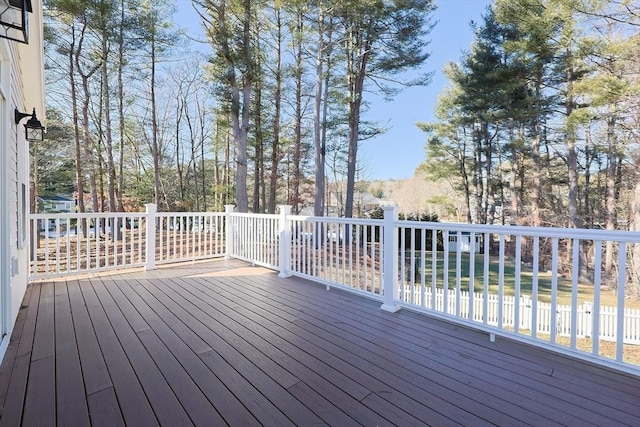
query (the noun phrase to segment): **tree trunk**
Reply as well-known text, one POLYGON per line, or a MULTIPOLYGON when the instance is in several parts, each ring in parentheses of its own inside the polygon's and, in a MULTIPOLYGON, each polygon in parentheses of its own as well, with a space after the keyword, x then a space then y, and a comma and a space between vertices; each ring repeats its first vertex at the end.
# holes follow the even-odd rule
POLYGON ((531 215, 531 226, 538 227, 542 226, 542 221, 540 209, 541 185, 540 150, 541 137, 540 126, 540 106, 538 105, 541 101, 542 92, 541 88, 542 84, 542 70, 540 65, 536 70, 535 89, 535 115, 532 125, 532 142, 531 146, 532 170, 530 195, 531 215))
POLYGON ((90 132, 89 110, 91 102, 91 95, 89 85, 89 78, 98 70, 99 65, 94 68, 87 74, 82 73, 79 63, 81 44, 80 42, 78 48, 75 59, 76 61, 76 68, 80 74, 84 96, 82 106, 82 145, 86 160, 89 166, 89 181, 91 194, 92 208, 93 212, 99 212, 99 206, 97 190, 96 175, 95 171, 97 160, 95 157, 95 152, 94 145, 91 139, 90 132))
POLYGON ((362 34, 357 30, 352 28, 348 42, 350 45, 349 49, 348 78, 349 85, 348 114, 348 121, 349 129, 348 136, 347 171, 347 184, 344 216, 348 218, 353 217, 355 182, 357 159, 357 153, 359 141, 359 130, 362 99, 367 65, 370 53, 371 46, 369 40, 361 41, 362 34))
POLYGON ((463 187, 466 212, 466 220, 468 223, 472 223, 471 196, 471 190, 469 177, 467 171, 467 144, 466 129, 464 129, 463 138, 458 140, 458 147, 457 156, 458 166, 461 174, 463 187))
POLYGON ((324 58, 324 30, 325 32, 323 2, 318 2, 318 41, 316 61, 316 80, 314 110, 314 163, 315 177, 314 200, 314 216, 323 216, 325 203, 325 157, 326 149, 322 141, 321 128, 321 110, 323 90, 324 72, 323 68, 324 58))
POLYGON ((276 51, 274 105, 273 132, 273 141, 271 151, 271 165, 269 189, 269 193, 268 212, 272 214, 275 213, 276 206, 278 175, 278 168, 281 157, 280 150, 280 121, 281 109, 282 87, 282 25, 280 8, 275 8, 276 30, 276 51))
POLYGON ((158 140, 158 124, 157 120, 156 89, 156 49, 155 30, 152 28, 151 41, 151 65, 150 86, 152 127, 152 149, 154 181, 154 202, 159 209, 161 209, 160 202, 160 195, 161 191, 160 184, 160 158, 158 140))
MULTIPOLYGON (((582 228, 582 221, 579 214, 578 203, 578 172, 575 130, 572 125, 568 125, 566 137, 567 151, 568 181, 569 186, 568 191, 568 211, 570 220, 574 228, 582 228)), ((573 95, 573 82, 574 78, 572 69, 567 70, 567 97, 565 101, 566 107, 566 117, 569 118, 573 111, 573 106, 574 102, 573 95)))
POLYGON ((475 202, 475 207, 476 209, 474 222, 477 224, 485 224, 485 217, 483 212, 484 187, 482 161, 482 138, 480 130, 478 127, 479 125, 474 124, 474 130, 473 134, 474 142, 474 170, 473 179, 475 202))
MULTIPOLYGON (((635 242, 632 246, 630 261, 630 275, 629 294, 637 300, 640 299, 640 244, 635 242)), ((632 224, 631 231, 640 232, 640 174, 637 174, 635 189, 632 204, 632 224)))
MULTIPOLYGON (((606 223, 605 228, 608 230, 615 230, 617 218, 616 211, 616 203, 617 199, 616 194, 616 183, 618 159, 618 154, 615 131, 615 117, 610 117, 607 121, 607 141, 608 145, 606 179, 606 223)), ((605 264, 604 269, 607 274, 611 274, 613 269, 614 250, 613 246, 613 242, 608 240, 605 247, 605 264)))
POLYGON ((264 209, 264 205, 261 205, 261 181, 263 177, 264 153, 264 145, 262 129, 262 122, 261 118, 262 112, 262 82, 259 76, 256 80, 254 111, 255 125, 254 151, 255 155, 254 161, 253 204, 253 213, 259 213, 264 209))
MULTIPOLYGON (((326 70, 324 78, 324 94, 322 97, 322 105, 321 128, 320 144, 322 152, 322 172, 324 176, 323 180, 325 184, 326 193, 323 194, 323 201, 328 216, 328 207, 331 203, 331 198, 329 190, 329 183, 327 182, 325 166, 326 164, 326 146, 327 122, 329 103, 330 72, 332 63, 331 58, 331 51, 329 47, 327 51, 326 62, 326 70)), ((332 43, 332 24, 330 24, 328 35, 328 46, 330 47, 332 43)))
POLYGON ((509 185, 509 191, 511 203, 510 214, 510 225, 518 225, 519 217, 519 193, 517 190, 517 183, 519 160, 519 151, 513 136, 513 127, 509 128, 511 152, 511 171, 509 185))
POLYGON ((84 193, 82 158, 82 153, 79 117, 78 110, 78 100, 75 77, 76 74, 74 58, 75 50, 75 27, 72 23, 71 30, 71 44, 69 50, 69 70, 70 94, 72 105, 72 112, 74 133, 75 151, 76 193, 77 191, 77 209, 79 213, 84 213, 85 209, 83 193, 84 193))
POLYGON ((236 68, 229 43, 232 36, 229 32, 226 19, 226 8, 223 1, 217 9, 217 25, 219 48, 219 53, 225 62, 225 78, 229 86, 230 94, 230 119, 235 143, 236 181, 236 204, 238 212, 248 212, 247 173, 247 151, 248 129, 250 117, 250 107, 253 79, 253 69, 250 43, 251 39, 251 0, 244 0, 243 4, 242 33, 242 58, 245 69, 242 75, 242 89, 236 74, 236 68))
MULTIPOLYGON (((176 167, 178 178, 178 183, 179 197, 184 208, 186 206, 184 168, 184 159, 182 155, 182 146, 180 138, 180 128, 185 107, 187 94, 183 94, 183 89, 181 84, 178 96, 176 100, 176 106, 175 115, 176 119, 175 130, 175 155, 176 167)), ((190 136, 192 141, 193 136, 192 133, 190 136)))
POLYGON ((103 56, 101 69, 102 75, 102 79, 104 119, 105 132, 104 145, 106 150, 107 162, 107 187, 109 212, 116 212, 116 173, 113 152, 113 146, 110 97, 109 82, 108 59, 109 50, 107 29, 103 27, 102 42, 102 52, 103 56))
POLYGON ((120 138, 119 151, 118 177, 117 198, 117 211, 122 212, 124 211, 123 195, 124 191, 124 156, 125 134, 124 98, 124 89, 123 76, 125 64, 124 57, 124 32, 125 10, 125 1, 121 0, 120 5, 120 18, 118 34, 118 105, 119 127, 119 134, 120 138))
POLYGON ((302 43, 303 21, 302 10, 298 9, 296 16, 296 34, 294 37, 295 65, 294 71, 295 85, 294 129, 293 152, 293 178, 290 204, 292 205, 292 212, 297 215, 300 211, 300 185, 302 176, 301 167, 302 141, 302 88, 303 68, 302 43))

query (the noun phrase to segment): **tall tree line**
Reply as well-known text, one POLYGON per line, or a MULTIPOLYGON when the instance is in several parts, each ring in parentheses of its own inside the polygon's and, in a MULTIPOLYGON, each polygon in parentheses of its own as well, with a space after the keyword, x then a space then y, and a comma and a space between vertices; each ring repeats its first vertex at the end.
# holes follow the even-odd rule
MULTIPOLYGON (((435 122, 421 125, 429 135, 424 169, 435 177, 462 176, 455 182, 465 199, 468 222, 479 223, 505 223, 521 225, 636 230, 640 227, 636 211, 638 178, 637 173, 640 137, 637 126, 640 113, 640 5, 637 1, 563 0, 497 0, 475 27, 475 42, 459 63, 449 64, 446 71, 451 84, 440 96, 435 122)), ((604 272, 611 273, 614 267, 615 249, 609 242, 605 249, 604 272)), ((587 246, 579 250, 581 273, 586 273, 587 246)), ((640 293, 640 284, 634 292, 640 293)))
POLYGON ((640 40, 640 17, 632 2, 615 2, 572 0, 497 0, 475 27, 475 42, 459 63, 448 64, 446 71, 450 84, 440 97, 436 113, 437 121, 421 125, 429 134, 425 167, 433 176, 446 176, 452 173, 462 177, 457 183, 467 202, 466 210, 469 222, 488 223, 498 222, 538 226, 594 227, 611 229, 628 227, 630 214, 624 199, 636 183, 631 172, 638 149, 637 117, 640 112, 640 90, 638 48, 640 40))
POLYGON ((163 210, 221 209, 223 204, 234 203, 240 211, 275 212, 277 204, 292 204, 295 213, 313 205, 317 215, 326 212, 327 165, 347 173, 343 215, 352 216, 359 143, 380 130, 365 120, 368 90, 391 96, 405 86, 427 84, 429 75, 423 71, 434 4, 432 0, 303 1, 193 0, 213 54, 187 53, 186 37, 173 23, 174 3, 168 0, 50 0, 46 1, 47 48, 47 79, 52 82, 48 105, 74 129, 73 139, 78 210, 115 211, 153 201, 163 210), (418 76, 408 81, 402 73, 414 69, 418 76))
MULTIPOLYGON (((211 84, 202 65, 206 61, 202 53, 185 53, 187 45, 185 35, 173 23, 174 3, 169 1, 121 0, 50 0, 45 2, 45 46, 48 107, 56 124, 73 128, 72 136, 63 142, 72 147, 75 173, 74 192, 77 198, 79 211, 109 211, 138 210, 145 203, 156 202, 161 210, 203 210, 220 209, 234 197, 230 176, 235 173, 228 151, 231 146, 227 143, 228 121, 216 114, 216 103, 211 84)), ((61 172, 58 179, 65 179, 61 172)))
POLYGON ((371 130, 363 118, 367 107, 365 96, 367 90, 382 91, 389 95, 403 86, 426 84, 429 76, 425 73, 410 81, 403 78, 402 72, 422 67, 428 56, 425 50, 434 6, 432 0, 393 1, 302 1, 194 0, 204 24, 214 54, 210 59, 208 68, 222 111, 229 116, 233 136, 236 177, 236 202, 239 210, 275 211, 276 201, 292 204, 295 213, 312 204, 316 214, 324 214, 326 205, 326 160, 329 149, 346 153, 338 168, 346 170, 347 190, 344 214, 352 217, 358 146, 371 130))

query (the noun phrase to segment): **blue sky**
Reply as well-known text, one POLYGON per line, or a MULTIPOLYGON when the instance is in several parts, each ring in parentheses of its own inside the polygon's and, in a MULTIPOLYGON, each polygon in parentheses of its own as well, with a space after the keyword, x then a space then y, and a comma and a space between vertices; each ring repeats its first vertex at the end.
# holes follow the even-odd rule
POLYGON ((369 180, 378 179, 398 179, 412 177, 415 170, 426 158, 425 152, 426 134, 417 128, 416 123, 422 121, 430 121, 434 119, 433 110, 440 92, 448 83, 441 70, 449 62, 458 62, 464 50, 468 50, 473 39, 473 35, 469 25, 470 21, 480 22, 482 15, 492 0, 437 0, 438 7, 434 16, 438 23, 431 33, 430 57, 425 64, 426 70, 435 72, 431 84, 426 87, 415 87, 406 89, 391 101, 377 100, 372 105, 370 117, 383 123, 389 122, 389 131, 374 140, 364 142, 359 151, 365 170, 360 178, 369 180))
MULTIPOLYGON (((433 110, 439 94, 447 82, 441 71, 446 63, 459 60, 463 51, 468 49, 472 41, 472 32, 469 25, 471 20, 479 22, 483 13, 492 0, 436 0, 438 8, 433 16, 438 23, 430 34, 431 44, 428 49, 432 55, 424 65, 424 70, 435 72, 430 86, 407 88, 390 101, 367 94, 367 98, 371 103, 371 108, 365 119, 378 121, 388 128, 388 132, 362 144, 359 149, 359 158, 364 169, 359 178, 363 180, 386 179, 399 179, 411 177, 416 169, 425 159, 425 149, 426 135, 416 127, 416 122, 433 120, 433 110)), ((178 0, 178 8, 177 19, 180 26, 193 28, 193 21, 197 19, 189 0, 178 0)))

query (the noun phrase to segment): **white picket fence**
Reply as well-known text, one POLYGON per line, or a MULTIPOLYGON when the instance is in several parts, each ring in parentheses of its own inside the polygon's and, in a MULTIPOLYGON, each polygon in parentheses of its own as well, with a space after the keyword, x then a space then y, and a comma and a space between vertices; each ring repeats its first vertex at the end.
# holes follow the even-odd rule
MULTIPOLYGON (((457 297, 455 289, 450 289, 446 299, 444 290, 440 288, 436 289, 435 298, 431 288, 425 288, 423 293, 418 287, 407 285, 400 297, 405 302, 446 314, 453 315, 459 313, 458 317, 489 325, 510 328, 516 333, 525 332, 534 336, 538 334, 550 335, 552 328, 552 304, 539 301, 535 303, 529 296, 521 296, 518 301, 514 296, 504 295, 501 302, 498 295, 488 294, 486 308, 483 294, 478 292, 471 294, 467 291, 461 291, 457 297), (516 313, 519 313, 518 320, 516 324, 516 313), (535 309, 537 316, 532 315, 535 309)), ((617 323, 618 311, 616 307, 599 306, 599 339, 617 342, 617 323)), ((575 336, 579 338, 591 338, 594 330, 593 303, 585 302, 576 307, 576 327, 575 336)), ((625 308, 623 317, 624 335, 622 339, 625 344, 640 345, 640 309, 625 308)), ((572 306, 559 304, 556 307, 556 335, 571 337, 572 333, 571 326, 572 306)))

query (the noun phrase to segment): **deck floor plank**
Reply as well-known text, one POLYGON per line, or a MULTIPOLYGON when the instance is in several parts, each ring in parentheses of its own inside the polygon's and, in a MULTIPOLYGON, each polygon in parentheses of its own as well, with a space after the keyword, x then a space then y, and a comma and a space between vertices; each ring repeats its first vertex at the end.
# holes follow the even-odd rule
POLYGON ((170 350, 170 348, 179 345, 180 338, 175 335, 162 334, 162 331, 163 327, 145 301, 135 295, 128 286, 120 280, 106 280, 102 282, 129 322, 139 316, 139 322, 146 322, 151 328, 142 331, 137 334, 143 344, 166 379, 178 399, 195 425, 222 425, 226 423, 211 404, 195 382, 193 382, 188 372, 170 350), (162 335, 163 340, 158 334, 162 335))
MULTIPOLYGON (((221 316, 197 309, 193 306, 190 315, 184 313, 178 317, 189 320, 195 331, 200 331, 200 335, 206 338, 209 342, 226 360, 230 360, 237 369, 252 375, 251 383, 262 393, 278 408, 293 417, 292 421, 296 424, 305 423, 320 422, 316 416, 289 393, 285 390, 300 380, 268 358, 257 348, 236 332, 243 327, 241 324, 235 323, 225 325, 219 322, 226 320, 226 316, 221 316), (207 330, 209 325, 215 329, 215 336, 211 334, 211 329, 207 330), (259 369, 255 370, 251 368, 252 365, 259 369), (193 323, 195 319, 198 323, 193 323)), ((174 292, 171 296, 174 300, 181 298, 174 292)), ((190 298, 185 298, 182 304, 187 304, 190 298)), ((190 303, 196 303, 196 299, 191 299, 190 303)))
POLYGON ((48 426, 56 424, 55 340, 54 294, 53 283, 47 283, 42 286, 38 307, 38 314, 33 343, 27 388, 22 423, 28 425, 48 426))
POLYGON ((56 390, 57 420, 59 425, 77 426, 89 424, 89 414, 81 365, 72 315, 70 299, 66 282, 57 282, 54 289, 55 301, 54 305, 55 313, 55 372, 64 374, 57 375, 55 381, 56 390))
MULTIPOLYGON (((296 329, 292 322, 285 321, 279 324, 277 315, 259 307, 261 301, 257 299, 248 306, 252 308, 243 308, 236 314, 242 318, 254 320, 256 326, 269 324, 271 331, 281 337, 289 336, 294 337, 299 347, 342 372, 350 372, 350 376, 359 383, 389 400, 397 405, 399 410, 421 415, 423 423, 432 420, 438 415, 431 408, 424 406, 420 402, 431 402, 433 406, 438 408, 440 415, 445 416, 457 412, 452 410, 454 406, 451 401, 459 397, 451 391, 433 384, 430 391, 421 389, 410 382, 405 381, 372 364, 367 362, 364 354, 350 353, 329 341, 324 340, 301 329, 296 329), (398 390, 402 390, 403 397, 398 395, 398 390), (368 373, 375 373, 375 377, 368 373)), ((221 298, 226 294, 230 300, 235 300, 243 295, 247 297, 249 293, 234 287, 226 286, 220 289, 221 283, 210 283, 212 298, 221 298)), ((458 416, 462 415, 464 418, 453 420, 459 423, 481 425, 485 421, 473 414, 474 409, 479 411, 481 406, 475 399, 467 401, 469 413, 457 411, 458 416)), ((506 414, 493 413, 493 418, 503 424, 515 424, 514 420, 506 414)), ((394 414, 390 414, 393 419, 397 418, 394 414)))
POLYGON ((103 282, 99 279, 92 282, 93 288, 97 296, 105 310, 110 323, 130 362, 158 419, 161 424, 187 426, 192 424, 191 420, 166 380, 164 376, 151 357, 138 337, 141 332, 151 330, 148 326, 139 321, 130 324, 119 306, 113 299, 105 287, 103 282))
MULTIPOLYGON (((153 294, 145 289, 143 285, 135 286, 135 290, 155 311, 163 323, 160 323, 158 319, 149 319, 159 336, 180 360, 196 383, 222 416, 226 423, 233 425, 243 425, 250 426, 259 424, 237 397, 233 394, 215 374, 215 370, 226 369, 222 365, 216 366, 214 370, 210 369, 200 357, 214 350, 209 345, 183 323, 184 319, 176 316, 166 307, 162 305, 163 299, 159 290, 155 289, 153 294), (174 339, 177 335, 181 340, 174 339)), ((172 303, 169 299, 164 301, 170 307, 172 303)))
MULTIPOLYGON (((22 305, 18 313, 14 327, 15 334, 9 337, 10 340, 5 353, 4 359, 9 366, 15 366, 15 362, 18 355, 18 351, 20 344, 20 338, 23 337, 23 332, 27 322, 28 305, 31 298, 32 286, 28 286, 26 290, 22 305)), ((0 370, 0 402, 5 401, 9 390, 13 374, 13 369, 6 369, 4 370, 0 370)), ((0 417, 4 408, 0 407, 0 417)), ((27 335, 26 332, 24 335, 25 339, 27 335)))
MULTIPOLYGON (((244 325, 238 331, 254 344, 260 346, 271 361, 279 363, 309 385, 319 392, 322 397, 327 399, 343 411, 364 425, 383 425, 388 423, 385 419, 359 404, 357 400, 339 386, 350 388, 352 382, 345 384, 347 377, 343 374, 333 379, 339 384, 335 385, 325 377, 333 375, 334 371, 330 371, 326 364, 312 360, 303 352, 296 352, 292 349, 283 347, 281 342, 267 341, 262 335, 248 331, 244 325), (314 369, 310 369, 305 363, 312 365, 314 369)), ((179 286, 178 281, 174 281, 177 291, 173 290, 173 298, 180 299, 189 296, 179 286)), ((198 310, 191 312, 205 324, 210 322, 209 315, 198 310)), ((232 327, 238 323, 223 316, 216 316, 217 320, 232 327)), ((273 364, 262 358, 254 362, 270 371, 273 364)), ((194 331, 199 329, 199 324, 192 324, 194 331)), ((162 290, 168 293, 172 287, 168 286, 162 290)), ((307 407, 314 406, 316 402, 310 404, 306 402, 307 407)), ((366 391, 360 397, 364 397, 370 392, 366 391)), ((194 302, 201 301, 196 298, 194 302)), ((183 300, 182 304, 186 304, 183 300)))
MULTIPOLYGON (((478 367, 471 372, 478 373, 495 369, 499 377, 519 385, 521 390, 530 395, 525 398, 535 401, 551 392, 554 398, 547 403, 552 407, 557 406, 570 420, 577 417, 567 412, 569 405, 576 405, 582 409, 577 411, 583 422, 592 423, 605 422, 609 418, 612 407, 622 412, 618 414, 621 421, 631 422, 638 418, 638 387, 629 385, 627 390, 621 393, 611 386, 616 381, 597 381, 587 386, 573 386, 569 383, 552 378, 553 368, 525 369, 512 354, 519 354, 514 351, 507 353, 498 352, 487 346, 487 339, 471 339, 461 351, 459 339, 452 332, 460 328, 439 322, 433 329, 430 323, 423 333, 414 332, 419 329, 425 329, 420 315, 407 312, 407 319, 394 320, 395 327, 407 323, 405 328, 398 328, 397 334, 403 338, 399 344, 418 354, 424 351, 419 342, 430 343, 428 352, 442 355, 442 361, 456 361, 462 366, 478 367), (539 396, 531 396, 531 391, 539 391, 539 396), (434 333, 439 335, 439 341, 435 341, 434 333), (412 317, 416 317, 414 326, 412 317)), ((363 324, 380 328, 390 327, 377 314, 364 311, 351 310, 347 312, 336 304, 332 304, 336 319, 350 318, 363 324)), ((321 298, 314 295, 309 297, 311 302, 307 304, 307 312, 314 309, 315 305, 322 305, 321 298)), ((389 342, 387 337, 383 337, 389 349, 397 348, 396 342, 389 342)), ((300 306, 294 291, 291 305, 300 306)), ((317 293, 326 292, 323 287, 312 285, 317 293)), ((266 302, 279 295, 266 295, 262 297, 266 302)), ((524 363, 525 367, 535 363, 545 363, 532 357, 536 362, 524 363)), ((475 334, 466 334, 467 339, 475 334)), ((607 370, 600 369, 600 374, 607 370)), ((615 372, 612 377, 619 375, 615 372)), ((474 333, 479 336, 483 334, 474 333)))
POLYGON ((2 376, 6 377, 7 385, 6 393, 3 397, 1 404, 2 412, 0 418, 0 426, 16 426, 21 424, 25 398, 26 398, 27 385, 37 318, 39 300, 41 287, 29 285, 21 309, 25 314, 23 328, 17 328, 11 339, 15 344, 15 355, 3 363, 2 376))
POLYGON ((80 283, 76 280, 72 280, 66 283, 68 291, 74 328, 77 339, 78 351, 82 368, 85 391, 88 396, 101 391, 113 387, 107 366, 101 351, 95 331, 87 310, 86 304, 80 287, 80 283))
MULTIPOLYGON (((90 282, 84 281, 80 288, 92 323, 96 332, 96 337, 111 378, 123 418, 127 425, 142 425, 149 426, 158 425, 157 419, 138 379, 136 372, 130 363, 124 351, 90 282)), ((94 357, 98 357, 97 353, 94 357)))
POLYGON ((90 410, 91 424, 95 427, 123 427, 126 425, 123 418, 122 413, 119 407, 114 388, 110 387, 93 393, 87 396, 88 405, 90 410))
POLYGON ((430 425, 434 426, 523 425, 579 425, 640 426, 640 378, 500 337, 492 344, 485 333, 404 309, 394 315, 380 310, 380 302, 297 278, 282 279, 272 272, 237 261, 218 260, 109 275, 30 284, 0 371, 0 426, 55 425, 121 426, 126 425, 220 425, 243 426, 272 425, 430 425))
MULTIPOLYGON (((335 343, 340 342, 343 348, 360 358, 366 359, 375 364, 377 369, 387 369, 399 378, 407 380, 414 380, 426 389, 434 388, 434 385, 441 384, 452 388, 453 394, 449 394, 449 399, 455 396, 462 406, 468 402, 460 401, 459 397, 466 394, 472 408, 479 392, 484 396, 482 403, 495 409, 510 413, 516 408, 523 409, 509 401, 513 398, 511 391, 506 391, 492 401, 487 389, 488 383, 480 381, 476 386, 475 390, 469 386, 469 377, 463 373, 457 374, 457 380, 464 386, 456 388, 453 381, 454 377, 442 375, 438 366, 431 363, 430 369, 426 370, 418 363, 406 365, 417 369, 409 369, 392 362, 399 357, 407 358, 411 356, 397 342, 389 345, 393 351, 378 346, 379 340, 373 342, 354 336, 349 335, 349 331, 342 334, 333 321, 326 321, 320 312, 316 312, 313 317, 309 317, 310 310, 307 309, 294 324, 298 327, 306 322, 308 328, 302 328, 325 340, 324 346, 331 346, 335 343), (421 380, 415 375, 424 375, 428 376, 421 380), (333 329, 334 334, 328 333, 333 329), (354 345, 357 341, 359 346, 354 345)), ((534 413, 529 413, 529 419, 550 422, 548 418, 538 416, 534 413)), ((292 304, 299 307, 308 307, 303 300, 297 300, 292 304)), ((270 295, 269 298, 262 298, 262 300, 279 302, 277 295, 270 295)), ((497 384, 496 390, 503 391, 504 384, 497 384)), ((531 396, 521 399, 526 408, 526 403, 531 396)), ((512 424, 516 424, 515 419, 503 420, 512 424)), ((428 351, 428 347, 424 347, 418 353, 428 351)), ((372 329, 367 335, 370 335, 376 331, 372 329)), ((284 304, 278 304, 278 310, 284 304)))
MULTIPOLYGON (((474 390, 467 374, 461 372, 455 375, 446 376, 440 373, 438 366, 426 366, 433 369, 427 369, 418 363, 402 366, 392 362, 399 357, 405 358, 409 356, 398 344, 389 345, 394 351, 383 348, 377 345, 378 341, 374 342, 343 332, 331 322, 323 322, 322 315, 307 317, 309 313, 307 309, 298 321, 294 322, 295 327, 299 327, 325 340, 324 346, 330 346, 338 344, 347 351, 376 365, 376 369, 385 369, 394 375, 407 381, 414 381, 425 389, 432 389, 434 384, 440 384, 451 388, 457 397, 464 396, 471 400, 477 399, 478 393, 482 393, 483 397, 482 403, 508 414, 517 409, 525 409, 531 396, 524 397, 516 404, 512 402, 513 398, 512 392, 504 390, 505 382, 499 384, 494 388, 499 392, 494 399, 489 393, 493 388, 487 387, 492 382, 476 381, 474 390), (453 379, 463 384, 459 387, 455 387, 453 379), (423 375, 423 380, 416 376, 423 375)), ((537 421, 541 423, 547 423, 551 420, 531 412, 527 415, 531 421, 537 421)), ((300 306, 305 303, 299 300, 296 305, 300 306)), ((273 300, 277 302, 277 296, 270 296, 273 300)), ((518 424, 513 420, 509 420, 509 424, 518 424)), ((277 305, 282 308, 282 303, 277 305)), ((421 351, 427 351, 426 347, 421 351)))

